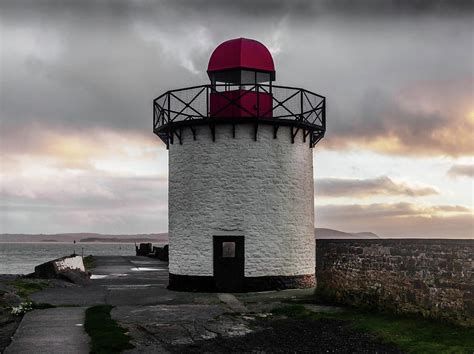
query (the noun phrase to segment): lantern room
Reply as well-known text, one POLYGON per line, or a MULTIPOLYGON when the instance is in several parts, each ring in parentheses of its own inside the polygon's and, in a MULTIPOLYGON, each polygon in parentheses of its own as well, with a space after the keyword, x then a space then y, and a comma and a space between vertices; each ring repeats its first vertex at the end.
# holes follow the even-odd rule
POLYGON ((258 41, 244 38, 239 38, 226 41, 222 43, 215 49, 210 58, 207 71, 212 84, 215 85, 219 83, 243 85, 253 85, 266 82, 270 83, 275 80, 275 69, 273 59, 268 49, 258 41))
POLYGON ((210 95, 210 116, 218 118, 231 118, 260 116, 270 118, 272 109, 272 99, 271 84, 275 77, 275 69, 273 59, 268 49, 258 41, 244 38, 239 38, 224 42, 215 49, 210 58, 207 72, 211 81, 212 91, 210 95), (259 90, 258 84, 269 83, 269 90, 259 90))

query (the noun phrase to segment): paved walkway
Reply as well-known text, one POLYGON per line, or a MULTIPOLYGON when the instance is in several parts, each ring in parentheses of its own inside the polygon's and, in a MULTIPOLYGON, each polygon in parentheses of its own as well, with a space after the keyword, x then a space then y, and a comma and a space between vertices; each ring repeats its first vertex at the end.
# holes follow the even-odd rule
POLYGON ((52 353, 56 354, 73 353, 78 354, 85 353, 89 353, 89 338, 83 328, 85 308, 81 307, 73 308, 67 308, 54 308, 43 310, 37 310, 27 313, 24 317, 12 340, 11 344, 5 349, 5 354, 28 353, 52 353))
POLYGON ((64 286, 46 289, 31 296, 32 300, 38 303, 48 303, 58 307, 53 309, 32 311, 24 317, 6 353, 88 353, 88 337, 83 328, 85 308, 99 304, 109 304, 114 306, 111 316, 128 330, 136 347, 132 352, 166 352, 165 347, 183 344, 189 344, 209 338, 239 336, 252 332, 252 316, 239 317, 235 314, 251 311, 268 311, 281 300, 296 296, 310 295, 313 289, 246 294, 223 294, 178 292, 167 290, 168 270, 167 263, 147 257, 101 256, 95 258, 95 266, 91 283, 84 287, 64 282, 64 286))
POLYGON ((238 300, 234 295, 226 293, 220 293, 219 295, 218 293, 218 298, 224 303, 234 312, 240 313, 244 313, 248 312, 248 310, 243 303, 238 300))

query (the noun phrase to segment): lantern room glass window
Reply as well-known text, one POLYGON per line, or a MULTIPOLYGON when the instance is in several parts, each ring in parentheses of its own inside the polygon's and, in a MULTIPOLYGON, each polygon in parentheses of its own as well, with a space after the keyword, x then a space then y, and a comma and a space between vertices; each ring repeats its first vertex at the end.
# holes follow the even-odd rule
POLYGON ((240 85, 254 85, 257 83, 271 82, 271 74, 267 72, 260 72, 249 70, 229 70, 227 71, 214 72, 210 74, 211 79, 211 83, 214 85, 218 83, 222 83, 240 85))

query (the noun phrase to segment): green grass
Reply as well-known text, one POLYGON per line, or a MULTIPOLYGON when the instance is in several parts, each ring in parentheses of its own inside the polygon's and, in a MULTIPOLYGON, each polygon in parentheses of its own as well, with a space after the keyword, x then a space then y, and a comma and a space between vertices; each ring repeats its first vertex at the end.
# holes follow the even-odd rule
POLYGON ((50 284, 48 281, 32 279, 17 279, 6 283, 15 288, 16 294, 25 300, 29 300, 29 296, 34 293, 42 290, 50 286, 50 284))
POLYGON ((96 354, 115 353, 119 353, 127 349, 131 349, 135 347, 130 343, 130 337, 126 334, 126 330, 119 326, 116 321, 112 319, 110 313, 113 307, 109 305, 98 305, 86 309, 85 329, 91 339, 90 346, 90 352, 96 354))
POLYGON ((294 304, 296 305, 289 305, 273 309, 272 312, 275 316, 276 315, 291 317, 308 317, 312 315, 313 313, 306 309, 304 305, 298 304, 294 304))
POLYGON ((92 255, 88 255, 90 256, 83 257, 83 262, 86 270, 89 270, 95 267, 94 260, 93 256, 92 255))
POLYGON ((296 304, 274 309, 272 312, 276 315, 283 315, 289 317, 310 318, 316 320, 324 318, 337 319, 347 321, 354 328, 363 331, 373 333, 383 341, 393 343, 402 349, 410 353, 467 353, 472 354, 474 351, 474 328, 467 328, 433 320, 429 320, 418 316, 407 316, 373 312, 368 312, 349 309, 345 311, 337 313, 315 313, 306 309, 302 304, 296 304))

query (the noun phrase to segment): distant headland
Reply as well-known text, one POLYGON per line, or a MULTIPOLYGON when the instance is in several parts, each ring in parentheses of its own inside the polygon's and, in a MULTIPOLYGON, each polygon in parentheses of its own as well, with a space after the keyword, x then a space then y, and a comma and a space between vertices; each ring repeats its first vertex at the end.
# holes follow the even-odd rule
MULTIPOLYGON (((0 234, 0 242, 73 242, 88 243, 92 242, 111 243, 138 243, 142 242, 163 243, 168 243, 168 233, 136 234, 111 234, 89 233, 69 233, 47 234, 6 234, 0 234)), ((315 228, 315 235, 316 239, 378 239, 382 238, 373 232, 366 232, 348 233, 337 230, 324 228, 315 228)))

